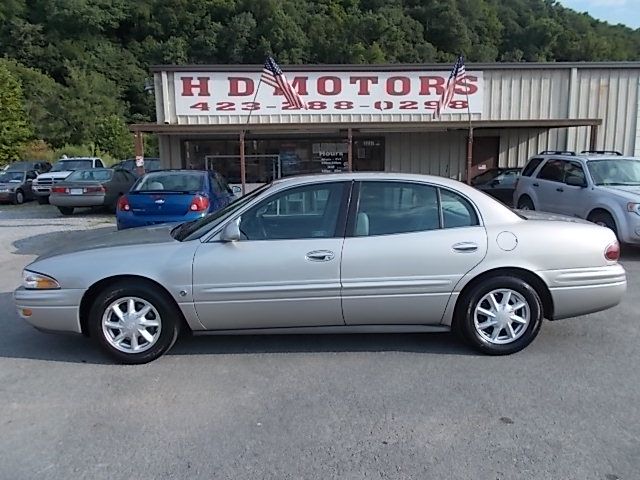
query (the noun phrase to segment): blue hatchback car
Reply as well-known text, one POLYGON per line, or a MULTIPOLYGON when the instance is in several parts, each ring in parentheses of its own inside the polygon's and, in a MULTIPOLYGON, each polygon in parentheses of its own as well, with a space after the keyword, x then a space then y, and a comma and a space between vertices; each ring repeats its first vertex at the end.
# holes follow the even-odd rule
POLYGON ((117 228, 122 229, 165 223, 174 223, 194 220, 205 216, 224 207, 234 199, 234 194, 223 177, 215 171, 181 170, 161 170, 146 174, 136 182, 128 193, 119 198, 116 212, 117 228))

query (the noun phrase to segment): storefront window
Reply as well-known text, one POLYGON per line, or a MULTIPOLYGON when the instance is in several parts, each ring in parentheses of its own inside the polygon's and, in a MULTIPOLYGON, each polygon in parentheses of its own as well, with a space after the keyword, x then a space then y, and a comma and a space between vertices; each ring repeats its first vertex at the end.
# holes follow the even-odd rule
MULTIPOLYGON (((258 184, 267 183, 278 178, 295 175, 342 172, 348 170, 348 142, 344 139, 246 139, 245 146, 246 178, 248 184, 258 184)), ((210 169, 215 170, 225 177, 230 184, 241 184, 239 140, 188 140, 184 142, 184 167, 188 169, 210 169)), ((358 138, 353 140, 353 170, 358 171, 384 171, 384 139, 362 139, 358 138)))

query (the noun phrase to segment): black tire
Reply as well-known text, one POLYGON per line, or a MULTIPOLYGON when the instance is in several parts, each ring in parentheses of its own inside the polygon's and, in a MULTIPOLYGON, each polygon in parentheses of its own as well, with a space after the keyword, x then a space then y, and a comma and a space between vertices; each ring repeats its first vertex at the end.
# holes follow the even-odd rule
MULTIPOLYGON (((507 355, 520 351, 530 344, 538 334, 542 324, 543 316, 543 307, 539 295, 532 286, 520 278, 513 276, 497 276, 486 279, 472 286, 460 299, 456 309, 453 328, 471 347, 483 353, 491 355, 507 355), (475 310, 485 296, 492 292, 501 289, 509 289, 520 295, 528 305, 530 317, 529 322, 523 329, 522 334, 510 343, 501 344, 493 343, 481 335, 475 325, 475 310)), ((502 330, 506 336, 506 330, 502 330)))
POLYGON ((60 212, 64 215, 72 215, 74 212, 74 208, 72 207, 63 207, 59 206, 58 208, 60 212))
POLYGON ((91 308, 88 321, 89 333, 108 354, 120 363, 129 364, 142 364, 150 362, 163 355, 173 346, 179 335, 182 322, 182 315, 174 303, 154 284, 147 282, 122 281, 109 286, 98 294, 94 300, 91 308), (138 353, 127 353, 119 350, 109 343, 102 328, 102 319, 105 312, 112 303, 124 297, 135 297, 143 300, 153 306, 158 312, 160 319, 160 334, 155 343, 145 351, 138 353))
POLYGON ((588 220, 593 223, 606 227, 612 230, 618 238, 618 232, 616 223, 612 216, 607 212, 602 211, 597 211, 588 216, 588 220))
POLYGON ((526 195, 524 195, 518 200, 517 207, 518 209, 535 211, 535 207, 530 197, 526 195))
POLYGON ((23 191, 21 189, 17 189, 15 193, 13 202, 16 206, 17 205, 23 204, 25 199, 23 191))
POLYGON ((38 204, 42 205, 49 204, 49 197, 47 196, 37 196, 37 198, 38 204))

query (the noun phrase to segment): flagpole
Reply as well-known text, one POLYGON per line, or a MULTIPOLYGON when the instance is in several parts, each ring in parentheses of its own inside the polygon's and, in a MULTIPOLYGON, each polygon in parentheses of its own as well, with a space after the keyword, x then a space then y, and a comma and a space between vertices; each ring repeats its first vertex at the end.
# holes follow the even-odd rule
MULTIPOLYGON (((466 177, 467 184, 471 185, 471 171, 473 159, 473 152, 474 132, 473 128, 471 111, 470 106, 468 85, 465 85, 466 96, 467 102, 468 120, 469 124, 469 131, 467 141, 467 173, 466 177)), ((465 84, 467 79, 466 76, 466 64, 465 67, 465 84)))
MULTIPOLYGON (((247 128, 250 122, 250 118, 254 109, 255 108, 251 108, 247 117, 245 128, 241 130, 240 135, 240 162, 241 184, 241 189, 243 197, 246 193, 246 168, 245 145, 245 137, 247 128)), ((255 104, 262 81, 261 77, 256 89, 252 103, 252 107, 256 105, 255 104)))

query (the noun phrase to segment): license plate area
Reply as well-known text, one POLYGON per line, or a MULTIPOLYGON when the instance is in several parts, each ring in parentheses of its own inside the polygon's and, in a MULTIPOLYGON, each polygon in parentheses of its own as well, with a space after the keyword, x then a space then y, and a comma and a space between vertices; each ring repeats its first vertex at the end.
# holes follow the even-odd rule
POLYGON ((76 189, 72 188, 71 190, 70 188, 70 194, 73 195, 82 195, 84 192, 82 188, 78 188, 76 189))

